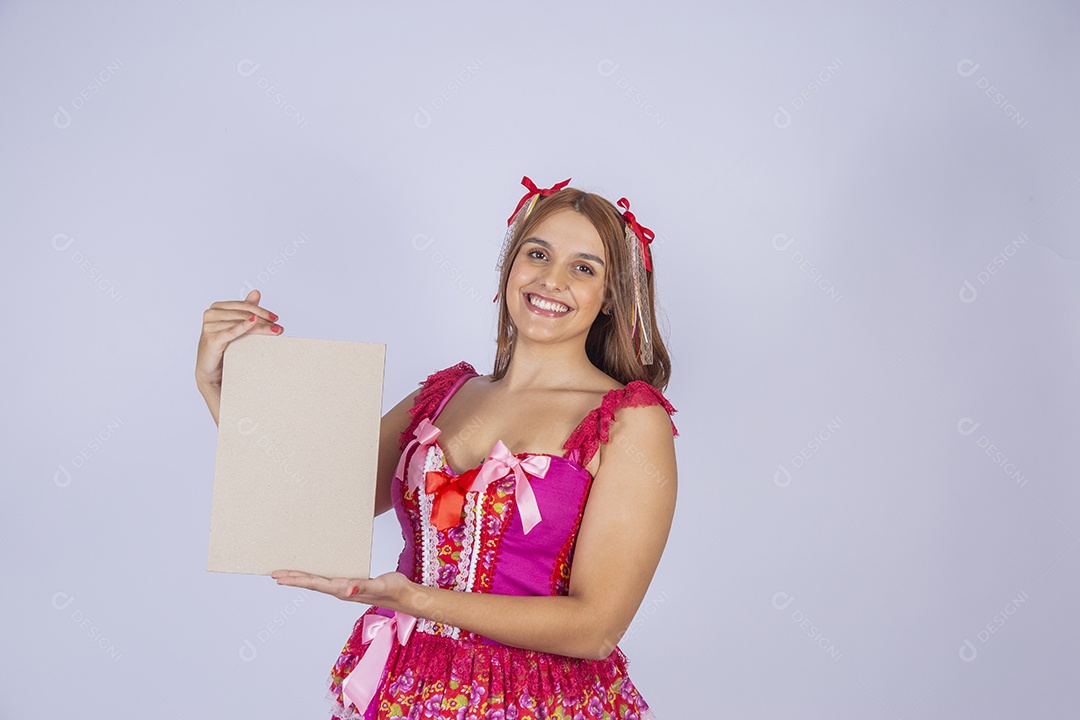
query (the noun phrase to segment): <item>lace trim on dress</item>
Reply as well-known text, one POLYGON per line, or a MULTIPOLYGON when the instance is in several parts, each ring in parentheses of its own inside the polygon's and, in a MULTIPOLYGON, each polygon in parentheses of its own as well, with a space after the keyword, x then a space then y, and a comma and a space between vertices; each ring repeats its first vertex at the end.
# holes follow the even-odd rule
POLYGON ((412 420, 400 437, 399 446, 399 453, 403 452, 405 447, 412 438, 415 429, 423 418, 430 417, 444 396, 463 374, 478 374, 473 366, 464 360, 455 365, 435 372, 430 375, 420 384, 424 387, 415 399, 413 406, 409 411, 412 420))
MULTIPOLYGON (((677 411, 659 389, 642 380, 633 380, 620 389, 614 390, 605 395, 599 407, 593 409, 580 423, 563 445, 563 449, 569 451, 577 450, 575 462, 582 468, 587 467, 600 444, 609 442, 610 423, 615 421, 615 410, 624 407, 659 404, 671 415, 677 411)), ((409 411, 412 418, 409 425, 400 437, 399 452, 403 452, 406 445, 413 437, 413 431, 424 417, 430 418, 449 391, 464 374, 480 375, 468 361, 462 361, 452 366, 432 373, 421 383, 423 387, 409 411)), ((673 436, 678 436, 678 430, 672 420, 671 424, 673 436)), ((572 451, 569 456, 574 459, 572 451)))
MULTIPOLYGON (((626 407, 659 404, 671 415, 677 411, 658 389, 644 381, 634 379, 623 388, 615 390, 604 396, 600 406, 596 408, 585 417, 563 445, 564 450, 579 449, 578 463, 582 467, 587 467, 600 444, 609 442, 611 423, 616 420, 615 411, 622 407, 626 407)), ((677 428, 672 420, 671 424, 673 436, 678 436, 677 428)))

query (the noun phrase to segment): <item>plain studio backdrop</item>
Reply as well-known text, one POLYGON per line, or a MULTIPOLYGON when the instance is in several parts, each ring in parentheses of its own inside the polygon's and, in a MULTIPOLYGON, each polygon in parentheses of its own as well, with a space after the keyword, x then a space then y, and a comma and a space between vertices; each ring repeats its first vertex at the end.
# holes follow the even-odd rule
MULTIPOLYGON (((667 396, 678 410, 679 505, 669 543, 637 617, 622 641, 633 679, 660 718, 851 718, 1064 717, 1080 704, 1078 447, 1080 146, 1076 133, 1080 22, 1073 2, 874 2, 380 4, 163 1, 119 3, 6 3, 0 7, 0 230, 5 256, 3 486, 0 518, 1 718, 125 718, 327 717, 326 678, 363 607, 259 577, 205 571, 216 429, 192 378, 203 310, 257 287, 290 336, 387 343, 386 410, 433 371, 466 359, 486 374, 494 361, 496 256, 524 174, 544 187, 564 179, 614 200, 626 195, 641 222, 652 229, 660 322, 675 364, 667 396)), ((403 539, 390 512, 376 521, 373 573, 393 570, 403 539)))

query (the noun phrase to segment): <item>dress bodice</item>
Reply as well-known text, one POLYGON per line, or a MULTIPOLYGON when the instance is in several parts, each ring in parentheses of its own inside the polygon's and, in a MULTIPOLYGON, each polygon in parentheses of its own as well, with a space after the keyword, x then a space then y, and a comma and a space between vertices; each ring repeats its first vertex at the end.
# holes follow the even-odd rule
MULTIPOLYGON (((619 407, 660 403, 670 415, 676 411, 656 388, 637 380, 611 392, 581 421, 563 446, 564 454, 512 453, 500 440, 478 468, 448 468, 435 421, 449 398, 476 372, 467 362, 430 374, 410 410, 411 422, 400 437, 400 456, 390 491, 405 543, 396 569, 418 583, 458 591, 531 596, 568 595, 571 565, 578 532, 593 479, 586 467, 601 443, 609 442, 609 429, 619 407)), ((590 717, 653 720, 653 713, 629 677, 626 657, 616 645, 607 657, 599 660, 571 657, 507 645, 460 628, 373 605, 359 618, 328 678, 327 695, 336 720, 373 720, 385 717, 411 717, 421 707, 426 718, 476 717, 533 720, 590 717)))
MULTIPOLYGON (((675 412, 663 395, 649 384, 637 380, 606 394, 600 405, 585 416, 563 446, 564 456, 541 453, 511 453, 500 440, 478 468, 450 468, 438 439, 437 417, 448 400, 470 378, 479 375, 472 366, 465 362, 429 375, 411 410, 412 421, 401 437, 401 457, 392 485, 392 498, 405 543, 396 569, 420 584, 459 591, 519 595, 566 595, 577 536, 593 477, 585 467, 601 442, 607 442, 609 427, 618 406, 660 404, 671 414, 675 412)), ((471 632, 421 617, 415 627, 418 631, 493 644, 500 644, 471 632)))

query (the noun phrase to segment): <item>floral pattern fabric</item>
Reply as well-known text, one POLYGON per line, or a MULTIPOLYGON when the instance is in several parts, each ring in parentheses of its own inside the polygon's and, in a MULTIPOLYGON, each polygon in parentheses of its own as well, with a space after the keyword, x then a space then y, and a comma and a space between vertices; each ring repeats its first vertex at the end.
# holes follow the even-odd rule
MULTIPOLYGON (((461 628, 420 617, 406 645, 394 642, 376 693, 367 709, 342 705, 341 684, 368 650, 360 634, 365 616, 375 613, 389 616, 390 610, 372 606, 356 621, 353 631, 330 672, 326 696, 336 720, 396 718, 439 718, 499 720, 649 720, 655 716, 629 677, 626 657, 617 645, 604 660, 583 659, 509 646, 461 628)), ((599 406, 583 419, 564 445, 565 456, 553 456, 546 475, 528 478, 544 519, 525 534, 517 507, 513 474, 492 482, 483 491, 467 492, 459 523, 441 531, 431 523, 433 498, 422 487, 413 491, 396 477, 391 490, 405 545, 397 569, 416 582, 455 591, 523 595, 567 595, 575 542, 592 478, 584 467, 601 442, 607 442, 609 427, 619 407, 658 403, 671 414, 675 411, 659 391, 639 380, 608 393, 599 406)), ((443 406, 463 383, 479 373, 464 362, 429 375, 410 412, 413 421, 402 435, 399 449, 404 452, 418 424, 425 419, 434 424, 443 406)), ((454 475, 437 441, 417 451, 424 470, 454 475)))

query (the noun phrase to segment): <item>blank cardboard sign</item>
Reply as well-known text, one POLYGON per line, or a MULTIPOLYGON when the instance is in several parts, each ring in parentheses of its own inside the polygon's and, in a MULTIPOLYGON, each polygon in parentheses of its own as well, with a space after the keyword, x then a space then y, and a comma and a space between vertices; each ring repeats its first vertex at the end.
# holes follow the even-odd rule
POLYGON ((328 577, 369 578, 385 353, 385 344, 245 334, 230 343, 225 350, 210 528, 208 571, 267 575, 277 569, 294 569, 328 577))

